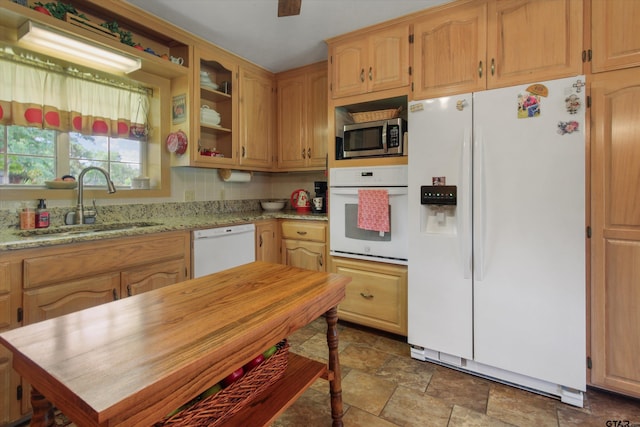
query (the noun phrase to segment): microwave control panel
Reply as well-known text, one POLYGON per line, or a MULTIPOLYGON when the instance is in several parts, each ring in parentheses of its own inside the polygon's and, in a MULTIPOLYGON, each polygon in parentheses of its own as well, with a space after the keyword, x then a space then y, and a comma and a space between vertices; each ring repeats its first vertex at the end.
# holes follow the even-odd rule
POLYGON ((401 142, 400 131, 400 127, 397 125, 390 125, 388 131, 388 137, 387 146, 390 148, 395 148, 400 146, 401 142))
POLYGON ((428 186, 421 186, 421 204, 425 205, 457 205, 457 186, 445 185, 430 185, 428 186))

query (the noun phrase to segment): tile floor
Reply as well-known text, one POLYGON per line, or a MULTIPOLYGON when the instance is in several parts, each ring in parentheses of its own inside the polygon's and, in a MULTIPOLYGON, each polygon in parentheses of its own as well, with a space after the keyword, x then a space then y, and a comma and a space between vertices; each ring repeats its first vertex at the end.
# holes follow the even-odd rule
MULTIPOLYGON (((426 362, 421 362, 410 358, 407 344, 390 336, 355 326, 340 323, 339 328, 339 343, 344 411, 344 423, 346 427, 445 426, 499 426, 546 427, 583 426, 606 427, 640 426, 640 401, 591 389, 587 392, 584 408, 577 408, 546 397, 426 362), (618 425, 608 420, 622 420, 618 425)), ((319 378, 271 427, 322 427, 331 425, 328 383, 319 378)), ((319 319, 290 336, 291 351, 317 360, 326 361, 326 325, 324 319, 319 319)))

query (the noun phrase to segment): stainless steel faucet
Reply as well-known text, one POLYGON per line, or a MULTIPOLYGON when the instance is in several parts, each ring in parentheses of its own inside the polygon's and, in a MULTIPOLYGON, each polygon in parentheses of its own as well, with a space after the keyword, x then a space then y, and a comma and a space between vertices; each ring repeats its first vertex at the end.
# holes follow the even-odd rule
POLYGON ((84 180, 84 176, 88 171, 92 170, 96 170, 101 172, 105 176, 107 183, 108 193, 111 194, 116 192, 115 186, 111 180, 109 173, 105 170, 99 167, 95 166, 90 166, 83 169, 80 174, 78 178, 78 196, 74 222, 76 224, 84 224, 85 220, 85 213, 83 203, 84 180))

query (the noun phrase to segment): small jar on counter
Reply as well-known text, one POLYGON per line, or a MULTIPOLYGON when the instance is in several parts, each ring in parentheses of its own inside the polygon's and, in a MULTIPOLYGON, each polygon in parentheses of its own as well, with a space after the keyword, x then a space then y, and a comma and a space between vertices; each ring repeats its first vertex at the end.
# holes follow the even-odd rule
POLYGON ((20 220, 20 229, 24 230, 33 229, 36 227, 36 213, 34 209, 29 207, 23 207, 19 214, 20 220))

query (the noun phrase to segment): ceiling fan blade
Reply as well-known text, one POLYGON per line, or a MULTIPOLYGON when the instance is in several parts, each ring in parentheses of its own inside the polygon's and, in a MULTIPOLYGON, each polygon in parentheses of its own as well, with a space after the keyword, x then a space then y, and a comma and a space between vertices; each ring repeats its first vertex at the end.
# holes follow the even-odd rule
POLYGON ((301 7, 301 0, 278 0, 278 17, 290 16, 299 15, 301 7))

